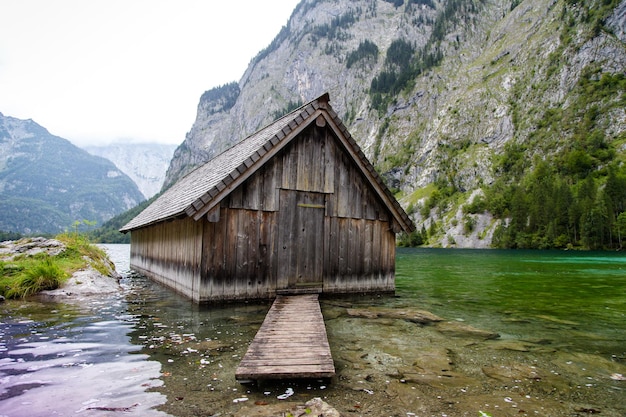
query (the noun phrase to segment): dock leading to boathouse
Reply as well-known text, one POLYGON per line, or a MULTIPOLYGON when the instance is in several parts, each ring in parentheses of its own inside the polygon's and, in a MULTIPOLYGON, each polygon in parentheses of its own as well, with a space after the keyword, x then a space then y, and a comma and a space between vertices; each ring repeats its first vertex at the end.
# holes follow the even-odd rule
POLYGON ((303 294, 299 295, 278 295, 266 316, 260 328, 236 371, 236 379, 242 383, 261 380, 276 379, 309 378, 332 378, 335 374, 334 362, 331 354, 324 322, 317 294, 303 294))

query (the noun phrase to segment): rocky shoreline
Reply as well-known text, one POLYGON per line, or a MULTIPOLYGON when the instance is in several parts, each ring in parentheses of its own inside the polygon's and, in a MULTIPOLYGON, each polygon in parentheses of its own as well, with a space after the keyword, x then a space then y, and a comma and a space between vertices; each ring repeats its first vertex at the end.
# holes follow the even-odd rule
MULTIPOLYGON (((35 296, 41 299, 53 301, 65 301, 80 300, 91 297, 120 292, 122 288, 119 283, 121 276, 115 270, 113 264, 108 264, 107 274, 102 274, 92 266, 93 260, 87 259, 87 267, 75 272, 58 289, 42 291, 35 296)), ((26 238, 14 241, 6 241, 0 242, 0 261, 9 262, 20 256, 25 256, 29 257, 44 254, 51 256, 58 256, 66 250, 65 244, 59 240, 40 237, 26 238)))

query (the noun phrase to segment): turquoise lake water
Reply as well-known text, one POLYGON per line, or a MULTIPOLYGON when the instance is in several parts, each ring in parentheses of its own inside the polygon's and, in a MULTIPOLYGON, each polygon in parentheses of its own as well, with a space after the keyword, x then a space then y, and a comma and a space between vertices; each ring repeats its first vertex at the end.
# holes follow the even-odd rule
POLYGON ((626 349, 626 254, 605 252, 525 251, 426 249, 400 249, 397 254, 397 292, 408 304, 419 303, 425 308, 448 318, 461 319, 497 331, 504 337, 526 337, 552 339, 555 343, 566 344, 570 350, 624 356, 626 349))

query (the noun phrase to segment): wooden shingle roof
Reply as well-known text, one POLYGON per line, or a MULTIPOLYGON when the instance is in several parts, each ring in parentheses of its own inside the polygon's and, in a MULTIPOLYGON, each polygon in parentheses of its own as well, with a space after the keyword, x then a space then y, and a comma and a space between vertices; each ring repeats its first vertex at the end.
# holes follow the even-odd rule
POLYGON ((382 181, 380 177, 337 115, 328 103, 330 97, 326 93, 268 125, 230 148, 187 175, 165 192, 143 211, 119 230, 125 232, 180 217, 193 217, 196 221, 201 218, 241 183, 260 168, 268 160, 293 139, 304 128, 321 116, 326 119, 364 174, 369 180, 383 202, 387 205, 395 220, 405 232, 416 230, 413 223, 382 181))

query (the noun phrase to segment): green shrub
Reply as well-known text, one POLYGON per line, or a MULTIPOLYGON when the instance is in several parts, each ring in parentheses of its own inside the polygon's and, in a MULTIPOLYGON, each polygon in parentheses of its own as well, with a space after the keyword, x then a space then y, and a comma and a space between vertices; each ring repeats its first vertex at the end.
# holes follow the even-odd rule
POLYGON ((463 227, 464 233, 466 236, 470 234, 474 231, 476 224, 476 219, 466 214, 463 218, 463 227))
POLYGON ((476 214, 483 213, 487 207, 487 203, 484 197, 478 196, 474 198, 472 202, 467 204, 463 206, 463 214, 476 214))
POLYGON ((73 272, 85 267, 88 262, 84 259, 89 259, 91 267, 104 275, 109 275, 109 269, 114 269, 105 252, 97 246, 91 243, 87 235, 75 233, 65 233, 55 237, 66 245, 66 250, 59 256, 62 268, 69 272, 73 272))

